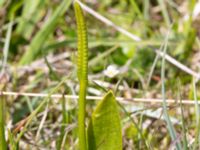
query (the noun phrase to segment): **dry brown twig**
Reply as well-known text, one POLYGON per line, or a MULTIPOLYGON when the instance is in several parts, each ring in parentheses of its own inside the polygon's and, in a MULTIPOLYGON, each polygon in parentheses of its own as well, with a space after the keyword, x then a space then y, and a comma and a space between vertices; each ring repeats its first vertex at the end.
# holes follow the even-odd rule
MULTIPOLYGON (((162 103, 163 101, 162 99, 156 98, 130 98, 116 97, 116 100, 120 102, 125 104, 142 103, 162 103)), ((1 95, 10 96, 20 96, 37 97, 48 97, 50 96, 48 94, 42 93, 22 93, 14 92, 0 91, 1 95)), ((86 96, 87 100, 100 100, 104 97, 100 96, 86 96)), ((193 105, 195 104, 195 100, 181 100, 181 103, 184 104, 189 104, 193 105)), ((166 102, 169 104, 180 103, 180 101, 179 100, 171 99, 166 99, 166 102)), ((78 96, 76 95, 64 95, 65 98, 68 99, 78 99, 78 96)), ((49 97, 53 98, 62 98, 63 96, 62 94, 53 94, 49 97)), ((198 103, 199 104, 200 104, 199 100, 198 103)))

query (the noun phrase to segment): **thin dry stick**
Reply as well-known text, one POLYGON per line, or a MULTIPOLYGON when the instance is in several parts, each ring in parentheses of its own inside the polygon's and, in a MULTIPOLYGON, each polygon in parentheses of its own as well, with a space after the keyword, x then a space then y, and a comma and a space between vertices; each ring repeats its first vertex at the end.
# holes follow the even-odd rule
MULTIPOLYGON (((121 33, 134 40, 134 41, 138 41, 138 42, 142 40, 141 38, 127 31, 119 26, 118 26, 108 19, 96 12, 92 9, 87 6, 78 0, 76 0, 80 5, 82 8, 83 9, 93 16, 107 25, 112 27, 121 33)), ((165 59, 169 62, 177 67, 183 71, 191 75, 197 79, 198 81, 200 78, 200 74, 199 74, 192 70, 188 67, 179 62, 167 54, 165 54, 165 59)), ((162 58, 163 57, 163 53, 159 51, 156 50, 155 52, 159 54, 162 58)))
MULTIPOLYGON (((154 98, 130 98, 116 97, 116 100, 122 103, 129 104, 138 102, 139 103, 162 103, 163 101, 162 99, 154 98)), ((22 93, 14 92, 0 91, 0 92, 2 95, 11 96, 20 96, 37 97, 47 97, 50 95, 43 93, 22 93)), ((89 100, 100 100, 104 97, 98 96, 87 96, 86 99, 89 100)), ((168 104, 179 103, 181 102, 174 99, 165 99, 168 104)), ((65 98, 68 99, 77 99, 80 98, 76 95, 64 95, 65 98)), ((195 101, 193 100, 182 100, 182 104, 190 104, 194 105, 195 101)), ((62 94, 53 94, 49 97, 54 98, 62 98, 63 96, 62 94)), ((200 101, 198 101, 198 104, 200 104, 200 101)))
POLYGON ((45 121, 47 117, 48 112, 49 102, 46 107, 41 121, 38 129, 36 135, 35 140, 37 143, 40 137, 40 133, 44 125, 45 121))
MULTIPOLYGON (((166 55, 165 58, 166 60, 179 68, 189 74, 193 76, 199 80, 200 78, 200 74, 192 70, 186 66, 182 64, 170 56, 165 54, 166 55)), ((164 56, 163 52, 156 50, 156 53, 160 55, 162 58, 164 56)))

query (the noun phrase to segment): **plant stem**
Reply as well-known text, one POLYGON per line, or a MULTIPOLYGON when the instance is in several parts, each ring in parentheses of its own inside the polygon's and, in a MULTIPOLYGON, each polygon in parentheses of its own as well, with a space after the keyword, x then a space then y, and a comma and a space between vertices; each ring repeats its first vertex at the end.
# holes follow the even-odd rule
POLYGON ((6 150, 7 148, 7 146, 5 138, 5 129, 4 128, 5 120, 3 119, 5 119, 4 115, 5 117, 4 109, 5 111, 5 107, 3 106, 5 106, 5 102, 4 97, 3 95, 0 95, 1 99, 0 97, 0 150, 6 150))
POLYGON ((86 95, 86 84, 85 84, 82 82, 80 82, 80 86, 79 99, 79 103, 78 118, 79 135, 79 147, 81 150, 85 150, 87 146, 86 145, 86 138, 85 123, 85 107, 86 103, 85 99, 86 95))

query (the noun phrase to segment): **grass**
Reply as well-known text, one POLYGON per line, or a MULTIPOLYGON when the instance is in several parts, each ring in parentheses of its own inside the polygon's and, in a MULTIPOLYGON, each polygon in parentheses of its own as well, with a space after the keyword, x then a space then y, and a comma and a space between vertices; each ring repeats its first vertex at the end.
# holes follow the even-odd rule
MULTIPOLYGON (((59 18, 60 17, 64 14, 65 10, 66 12, 71 3, 71 0, 64 0, 60 5, 55 11, 51 18, 43 25, 45 26, 41 28, 43 29, 39 31, 32 41, 30 45, 30 47, 27 51, 22 57, 20 61, 20 64, 23 65, 28 64, 34 60, 41 52, 41 47, 42 47, 44 42, 48 37, 51 32, 52 34, 52 32, 55 28, 59 18)), ((35 7, 35 11, 37 11, 37 7, 35 7)), ((24 32, 23 29, 22 32, 24 32)))
POLYGON ((163 49, 164 54, 162 60, 161 75, 162 84, 162 88, 161 92, 162 90, 163 105, 163 109, 164 115, 167 125, 170 135, 172 140, 178 142, 175 143, 176 147, 177 150, 181 150, 182 146, 180 144, 179 140, 177 141, 177 140, 178 136, 177 138, 176 132, 170 119, 167 109, 166 97, 165 90, 165 56, 167 49, 167 44, 169 36, 170 33, 168 31, 165 42, 163 49))
MULTIPOLYGON (((21 149, 79 149, 77 148, 87 149, 87 141, 86 130, 92 117, 97 118, 93 113, 98 100, 102 100, 106 91, 113 90, 120 107, 116 107, 120 113, 123 141, 123 149, 200 149, 199 124, 199 66, 199 16, 192 15, 199 2, 194 0, 190 2, 183 0, 181 4, 178 0, 170 1, 138 1, 134 0, 126 1, 111 1, 105 0, 99 1, 75 1, 75 14, 72 0, 59 1, 21 1, 0 1, 0 48, 1 52, 0 73, 1 98, 0 103, 0 150, 5 150, 7 147, 14 150, 21 149), (115 69, 107 70, 111 64, 115 69)), ((98 112, 98 116, 105 116, 98 112)))

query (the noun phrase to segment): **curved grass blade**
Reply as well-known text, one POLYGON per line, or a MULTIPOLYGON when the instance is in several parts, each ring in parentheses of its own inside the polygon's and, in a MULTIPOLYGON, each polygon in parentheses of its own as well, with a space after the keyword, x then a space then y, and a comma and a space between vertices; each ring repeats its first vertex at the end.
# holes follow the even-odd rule
POLYGON ((77 2, 74 2, 74 7, 77 25, 78 39, 78 65, 77 63, 78 69, 77 74, 79 81, 80 85, 79 96, 79 100, 78 117, 78 121, 79 147, 82 150, 86 150, 87 148, 86 140, 85 125, 85 114, 86 96, 87 83, 88 65, 88 47, 87 32, 86 25, 82 9, 81 8, 77 2))
POLYGON ((69 76, 65 77, 58 83, 58 85, 49 92, 47 97, 42 100, 42 101, 32 113, 28 116, 27 121, 23 128, 18 135, 17 140, 16 138, 16 143, 20 143, 19 142, 21 138, 27 130, 28 127, 37 114, 41 111, 44 106, 49 103, 50 99, 52 94, 56 92, 56 91, 60 89, 60 88, 65 82, 68 78, 68 77, 69 76))
POLYGON ((195 140, 193 146, 193 150, 198 149, 200 146, 200 114, 199 116, 200 112, 200 108, 198 104, 197 91, 195 80, 194 78, 193 80, 193 92, 195 103, 195 111, 196 115, 195 113, 196 117, 195 115, 196 119, 196 123, 195 134, 196 132, 195 136, 195 140))
POLYGON ((56 25, 59 20, 60 16, 62 16, 64 13, 69 7, 71 3, 71 0, 63 0, 62 2, 56 10, 51 18, 46 22, 42 28, 34 37, 29 47, 26 52, 22 57, 20 61, 20 65, 28 64, 34 60, 38 55, 40 52, 40 50, 48 37, 53 31, 55 29, 56 25))
POLYGON ((157 0, 159 5, 160 5, 160 6, 162 13, 162 14, 167 25, 168 26, 170 26, 171 22, 170 21, 169 14, 168 14, 166 6, 164 1, 162 0, 157 0))
POLYGON ((30 38, 33 32, 35 24, 42 18, 43 14, 42 8, 44 8, 45 1, 37 0, 33 0, 35 1, 23 1, 23 3, 22 18, 20 20, 16 30, 17 32, 18 33, 22 35, 27 39, 31 39, 30 38))
MULTIPOLYGON (((10 42, 12 29, 13 24, 12 20, 9 24, 8 31, 7 29, 5 44, 4 42, 3 55, 2 65, 0 72, 0 91, 4 90, 7 84, 7 83, 6 79, 4 82, 4 77, 5 69, 7 62, 8 53, 9 49, 10 42)), ((4 129, 5 123, 5 96, 1 95, 1 92, 0 94, 0 150, 5 150, 7 149, 7 145, 5 137, 5 127, 4 129)))
POLYGON ((122 136, 121 129, 120 118, 118 110, 118 106, 112 91, 109 91, 105 96, 102 101, 100 101, 92 115, 92 117, 89 124, 88 131, 88 149, 91 150, 122 150, 122 136))
POLYGON ((178 138, 178 140, 177 140, 177 136, 173 125, 170 119, 169 115, 167 111, 167 105, 166 101, 165 88, 165 58, 167 47, 169 35, 169 32, 168 32, 166 37, 163 49, 164 57, 162 59, 161 74, 162 86, 162 90, 160 91, 162 91, 163 107, 164 117, 167 124, 167 128, 168 128, 172 141, 177 141, 176 144, 175 145, 177 150, 181 150, 182 148, 181 144, 178 138))

